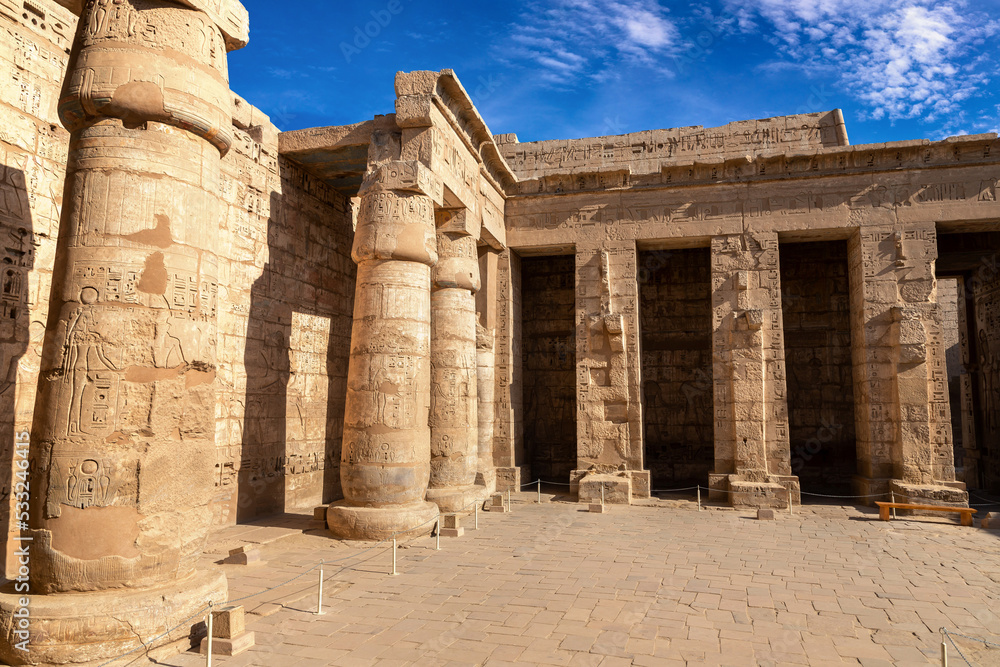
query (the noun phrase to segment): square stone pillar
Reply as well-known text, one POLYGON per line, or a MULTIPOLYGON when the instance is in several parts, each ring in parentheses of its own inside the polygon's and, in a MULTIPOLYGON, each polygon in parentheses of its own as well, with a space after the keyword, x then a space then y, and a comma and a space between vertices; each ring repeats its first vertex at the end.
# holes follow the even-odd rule
POLYGON ((907 226, 905 230, 890 224, 864 227, 849 241, 849 261, 851 278, 853 346, 859 472, 856 482, 856 493, 869 497, 894 492, 897 500, 960 506, 968 502, 963 483, 956 483, 945 355, 935 273, 937 238, 933 222, 907 226))
POLYGON ((479 245, 479 263, 482 286, 476 296, 478 319, 477 325, 478 435, 478 468, 476 485, 484 487, 490 495, 495 492, 497 476, 494 458, 494 439, 496 416, 496 358, 495 349, 497 317, 499 253, 489 246, 479 245))
POLYGON ((512 251, 508 249, 499 253, 497 259, 497 297, 495 359, 496 368, 495 415, 493 445, 493 454, 497 478, 496 491, 518 491, 521 484, 530 479, 530 469, 524 462, 523 424, 521 369, 521 277, 520 258, 512 251))
POLYGON ((960 418, 963 449, 964 449, 964 472, 962 481, 976 488, 980 483, 980 464, 981 452, 978 446, 975 416, 974 382, 975 362, 971 353, 969 311, 971 296, 966 288, 964 279, 958 279, 957 284, 958 324, 960 365, 959 386, 961 406, 961 416, 952 415, 953 419, 960 418))
POLYGON ((799 503, 799 480, 791 474, 786 392, 778 243, 777 234, 772 232, 747 232, 743 234, 716 237, 712 241, 713 317, 716 470, 709 478, 710 499, 730 501, 734 506, 787 507, 789 500, 799 503))
POLYGON ((588 474, 626 473, 632 484, 632 497, 649 497, 649 474, 643 470, 642 418, 640 395, 640 362, 637 308, 636 248, 634 241, 606 241, 598 244, 577 245, 576 261, 577 283, 577 432, 578 466, 571 474, 571 491, 576 491, 581 480, 588 474))

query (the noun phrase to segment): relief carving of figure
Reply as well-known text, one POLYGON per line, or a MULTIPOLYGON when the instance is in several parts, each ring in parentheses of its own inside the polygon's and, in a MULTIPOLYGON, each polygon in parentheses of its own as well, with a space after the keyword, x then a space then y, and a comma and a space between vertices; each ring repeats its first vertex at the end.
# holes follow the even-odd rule
MULTIPOLYGON (((68 329, 64 351, 63 379, 71 385, 71 393, 67 423, 68 435, 108 435, 113 432, 118 400, 119 366, 116 360, 121 351, 104 341, 100 311, 93 308, 84 308, 78 311, 68 329)), ((86 287, 82 292, 83 304, 92 304, 97 299, 97 289, 86 287)))

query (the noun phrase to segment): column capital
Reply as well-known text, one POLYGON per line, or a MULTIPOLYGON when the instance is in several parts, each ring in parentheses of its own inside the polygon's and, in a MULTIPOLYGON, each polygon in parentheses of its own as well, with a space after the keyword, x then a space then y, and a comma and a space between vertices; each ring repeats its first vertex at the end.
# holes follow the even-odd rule
MULTIPOLYGON (((203 12, 211 19, 224 35, 228 52, 246 47, 249 41, 249 13, 239 0, 173 0, 180 5, 203 12)), ((58 4, 68 9, 77 15, 82 15, 87 4, 86 0, 57 0, 58 4)), ((98 4, 110 4, 110 0, 104 0, 98 4)))
POLYGON ((425 195, 438 204, 443 203, 443 183, 426 165, 418 161, 392 161, 387 163, 369 165, 369 169, 361 188, 361 194, 371 191, 397 191, 403 193, 413 193, 425 195))
POLYGON ((97 0, 87 4, 78 26, 75 51, 59 101, 59 115, 65 127, 72 133, 105 119, 119 119, 126 128, 136 129, 149 122, 171 125, 203 138, 225 155, 232 144, 232 102, 229 88, 227 57, 223 34, 209 15, 186 6, 140 0, 97 0))

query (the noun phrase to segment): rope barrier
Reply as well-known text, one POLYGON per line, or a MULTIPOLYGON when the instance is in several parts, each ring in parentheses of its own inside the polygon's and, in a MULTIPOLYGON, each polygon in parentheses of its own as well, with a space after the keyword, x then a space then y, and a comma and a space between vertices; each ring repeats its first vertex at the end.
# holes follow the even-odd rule
POLYGON ((811 493, 800 491, 800 494, 813 497, 817 497, 841 499, 875 498, 889 496, 890 493, 875 494, 867 495, 832 495, 811 493))
POLYGON ((951 636, 958 637, 990 646, 997 648, 1000 648, 1000 644, 983 639, 969 636, 957 633, 953 633, 949 632, 946 628, 942 628, 942 632, 950 637, 951 636))
POLYGON ((953 638, 954 637, 958 637, 990 646, 1000 648, 1000 644, 977 638, 961 634, 949 632, 946 628, 941 628, 940 632, 945 636, 966 664, 973 667, 973 663, 968 659, 953 638))
MULTIPOLYGON (((332 565, 354 559, 377 549, 384 544, 396 539, 401 534, 410 533, 423 527, 439 521, 440 515, 408 530, 394 532, 391 538, 386 538, 359 552, 335 560, 324 560, 283 582, 257 592, 227 601, 227 605, 238 603, 257 597, 284 587, 321 568, 325 565, 332 565)), ((149 641, 125 653, 109 659, 97 667, 108 667, 113 663, 128 657, 140 650, 150 650, 155 647, 156 643, 212 608, 211 603, 149 641)), ((476 499, 462 508, 459 512, 463 512, 478 504, 480 500, 476 499)), ((332 578, 346 567, 346 565, 335 574, 331 574, 328 578, 332 578)))
POLYGON ((659 490, 652 490, 651 493, 672 493, 693 490, 700 488, 698 485, 694 487, 688 487, 679 489, 659 490))

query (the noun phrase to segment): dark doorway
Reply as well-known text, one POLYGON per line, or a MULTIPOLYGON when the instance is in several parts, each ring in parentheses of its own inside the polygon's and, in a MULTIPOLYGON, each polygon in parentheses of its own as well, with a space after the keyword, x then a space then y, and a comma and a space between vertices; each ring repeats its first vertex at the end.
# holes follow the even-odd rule
POLYGON ((709 248, 640 251, 638 271, 642 341, 643 412, 646 467, 650 470, 652 489, 665 490, 707 483, 708 473, 714 468, 711 270, 709 248))
MULTIPOLYGON (((958 349, 949 358, 949 376, 957 376, 957 396, 952 407, 952 423, 960 434, 956 439, 956 477, 970 488, 1000 493, 1000 232, 983 231, 972 233, 940 233, 938 240, 939 258, 937 264, 938 292, 946 341, 952 328, 959 330, 950 339, 958 339, 958 349), (953 312, 948 308, 950 292, 948 286, 952 277, 957 279, 956 307, 953 312)), ((982 498, 974 498, 972 502, 980 502, 982 498)))
POLYGON ((521 263, 524 420, 524 435, 526 458, 531 467, 531 478, 564 483, 577 465, 576 403, 575 256, 525 257, 521 263))
POLYGON ((803 492, 840 495, 852 494, 853 478, 857 471, 848 259, 847 241, 822 241, 824 242, 780 244, 780 265, 792 473, 798 476, 803 492))

